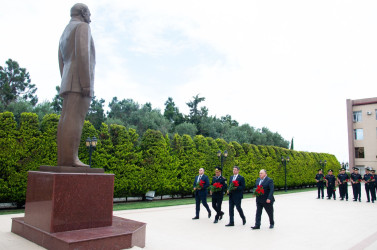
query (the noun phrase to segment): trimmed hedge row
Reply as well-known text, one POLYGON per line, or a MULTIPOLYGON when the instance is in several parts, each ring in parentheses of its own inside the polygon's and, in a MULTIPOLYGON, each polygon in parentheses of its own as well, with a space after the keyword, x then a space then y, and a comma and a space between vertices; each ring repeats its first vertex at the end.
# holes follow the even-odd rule
MULTIPOLYGON (((197 135, 193 139, 188 135, 181 136, 177 134, 172 138, 162 135, 160 131, 148 130, 140 138, 134 129, 127 129, 123 126, 113 124, 109 127, 103 123, 100 129, 96 130, 87 120, 84 125, 79 152, 79 157, 84 163, 88 163, 89 156, 85 143, 85 138, 95 136, 99 139, 97 147, 92 156, 92 167, 99 168, 104 168, 106 172, 115 174, 114 197, 143 196, 148 190, 155 190, 157 195, 187 195, 192 193, 192 183, 200 167, 204 167, 207 175, 212 176, 214 172, 214 167, 220 164, 216 154, 218 150, 228 150, 228 156, 224 164, 223 174, 227 179, 232 173, 232 169, 235 164, 241 168, 240 174, 245 177, 247 189, 251 189, 260 169, 267 169, 268 175, 274 179, 275 187, 280 188, 284 186, 284 167, 281 161, 281 156, 290 157, 290 161, 287 165, 287 183, 289 187, 301 186, 315 184, 314 177, 318 169, 320 160, 327 160, 327 168, 339 169, 340 164, 334 155, 323 153, 314 153, 302 152, 271 146, 259 146, 234 142, 227 142, 222 139, 214 139, 197 135)), ((53 166, 57 164, 57 156, 56 135, 59 116, 55 114, 46 115, 40 124, 35 113, 22 113, 19 127, 11 112, 0 113, 0 202, 14 202, 18 204, 23 204, 25 200, 27 177, 27 172, 31 170, 38 170, 40 165, 49 165, 53 166)))

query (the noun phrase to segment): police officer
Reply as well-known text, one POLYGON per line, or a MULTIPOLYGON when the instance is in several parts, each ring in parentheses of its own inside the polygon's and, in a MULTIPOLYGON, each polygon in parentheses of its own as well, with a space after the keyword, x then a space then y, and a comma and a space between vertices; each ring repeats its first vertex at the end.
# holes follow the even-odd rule
POLYGON ((347 202, 348 200, 348 185, 349 177, 346 173, 346 169, 341 167, 340 172, 337 177, 337 181, 339 185, 339 192, 341 200, 344 200, 345 197, 347 202))
POLYGON ((318 171, 318 175, 317 173, 315 179, 317 183, 318 192, 318 196, 317 199, 320 199, 320 193, 322 196, 322 200, 324 197, 324 187, 325 181, 324 176, 322 170, 323 169, 319 169, 318 171))
POLYGON ((351 175, 351 179, 350 179, 352 184, 353 194, 353 201, 355 201, 359 200, 360 203, 361 201, 361 186, 362 176, 358 173, 359 169, 360 168, 355 167, 353 168, 353 172, 351 175))
MULTIPOLYGON (((365 184, 365 189, 367 197, 367 202, 370 202, 370 198, 371 190, 370 190, 372 185, 371 182, 373 178, 371 173, 370 172, 371 169, 368 167, 364 170, 366 170, 366 172, 363 177, 363 181, 365 184)), ((373 197, 372 195, 372 202, 374 202, 373 197)))
POLYGON ((227 189, 226 179, 222 175, 222 168, 220 167, 216 167, 215 170, 215 175, 212 180, 211 184, 212 186, 216 183, 218 183, 222 186, 220 191, 216 191, 213 189, 211 189, 210 193, 212 196, 212 206, 213 208, 216 212, 214 223, 218 223, 218 220, 221 220, 224 214, 225 213, 221 211, 221 209, 224 193, 227 189))
POLYGON ((375 174, 375 170, 371 170, 371 175, 372 173, 373 179, 371 181, 371 187, 370 187, 372 199, 375 201, 376 201, 376 190, 377 186, 376 188, 377 184, 376 179, 377 175, 375 174))
POLYGON ((328 175, 326 175, 326 179, 327 195, 328 199, 331 199, 332 195, 335 201, 336 199, 336 195, 335 191, 336 185, 336 178, 333 174, 333 170, 329 169, 328 171, 328 175))

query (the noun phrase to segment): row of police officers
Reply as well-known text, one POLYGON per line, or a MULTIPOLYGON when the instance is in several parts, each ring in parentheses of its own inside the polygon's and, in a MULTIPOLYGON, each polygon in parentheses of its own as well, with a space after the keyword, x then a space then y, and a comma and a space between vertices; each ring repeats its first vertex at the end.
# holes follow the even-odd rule
POLYGON ((336 176, 333 175, 333 170, 328 170, 328 174, 324 176, 322 169, 319 169, 315 179, 317 183, 318 193, 317 199, 324 198, 324 187, 327 186, 327 200, 332 198, 336 201, 336 188, 339 187, 339 194, 341 200, 348 199, 348 183, 351 183, 353 192, 353 201, 357 201, 361 202, 361 183, 365 183, 365 190, 367 199, 367 203, 368 202, 372 201, 373 204, 376 199, 377 184, 376 180, 377 176, 374 170, 368 167, 366 168, 366 172, 363 177, 359 173, 359 168, 354 167, 351 175, 349 176, 346 172, 346 168, 341 168, 338 175, 336 176))

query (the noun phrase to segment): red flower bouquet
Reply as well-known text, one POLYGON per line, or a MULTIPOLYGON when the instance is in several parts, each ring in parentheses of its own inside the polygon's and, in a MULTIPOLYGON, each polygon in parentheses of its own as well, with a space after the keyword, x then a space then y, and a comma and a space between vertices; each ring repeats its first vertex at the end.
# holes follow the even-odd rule
POLYGON ((210 189, 212 193, 221 191, 223 186, 221 183, 217 182, 215 182, 210 188, 210 189))
POLYGON ((196 184, 196 189, 199 190, 200 190, 204 187, 205 181, 201 180, 199 180, 201 181, 196 184))
POLYGON ((264 195, 264 193, 265 193, 262 185, 258 185, 257 188, 256 187, 253 191, 253 195, 256 197, 260 197, 259 196, 264 195))
POLYGON ((236 190, 239 185, 239 183, 236 179, 235 181, 232 181, 229 186, 229 192, 231 192, 235 190, 236 190))
POLYGON ((372 175, 368 181, 369 182, 373 182, 374 181, 374 177, 372 175))
POLYGON ((343 181, 343 184, 347 184, 345 183, 349 182, 349 179, 347 179, 343 181))

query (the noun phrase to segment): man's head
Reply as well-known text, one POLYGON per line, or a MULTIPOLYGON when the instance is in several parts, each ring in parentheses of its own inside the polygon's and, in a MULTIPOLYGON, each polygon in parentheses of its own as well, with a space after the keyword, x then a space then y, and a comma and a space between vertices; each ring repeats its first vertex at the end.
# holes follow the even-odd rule
POLYGON ((215 170, 215 174, 217 177, 221 175, 222 170, 221 167, 216 167, 215 170))
POLYGON ((261 171, 260 169, 259 176, 262 180, 263 179, 267 176, 267 173, 265 169, 262 169, 261 171))
POLYGON ((322 174, 323 173, 321 168, 320 170, 319 168, 318 173, 318 174, 322 174))
POLYGON ((341 168, 340 170, 341 174, 343 174, 347 171, 346 170, 345 168, 341 168))
POLYGON ((358 174, 358 171, 359 169, 355 167, 353 169, 354 171, 353 172, 357 174, 358 174))
POLYGON ((71 9, 70 13, 71 17, 76 17, 89 24, 91 21, 90 17, 91 15, 90 11, 89 10, 87 5, 80 3, 76 3, 71 9))
POLYGON ((238 166, 234 166, 233 169, 233 175, 238 175, 239 171, 239 167, 238 166))
POLYGON ((203 175, 205 171, 204 168, 200 168, 199 171, 199 175, 203 175))
POLYGON ((333 174, 333 170, 329 169, 331 170, 328 170, 328 174, 331 175, 333 174))
POLYGON ((369 174, 370 173, 370 169, 367 167, 365 170, 366 174, 369 174))

